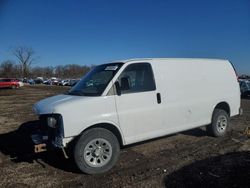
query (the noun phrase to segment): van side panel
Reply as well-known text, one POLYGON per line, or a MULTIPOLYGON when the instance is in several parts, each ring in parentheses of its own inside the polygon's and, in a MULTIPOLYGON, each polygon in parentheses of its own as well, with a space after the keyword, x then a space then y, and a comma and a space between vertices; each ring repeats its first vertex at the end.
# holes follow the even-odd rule
POLYGON ((237 115, 239 113, 240 103, 240 95, 239 86, 233 69, 231 65, 228 61, 220 60, 202 60, 196 59, 184 60, 180 59, 176 60, 156 60, 151 64, 154 66, 156 82, 162 97, 163 113, 163 120, 165 127, 165 133, 167 134, 197 127, 211 123, 211 119, 214 108, 219 102, 225 102, 229 104, 231 112, 231 116, 237 115))

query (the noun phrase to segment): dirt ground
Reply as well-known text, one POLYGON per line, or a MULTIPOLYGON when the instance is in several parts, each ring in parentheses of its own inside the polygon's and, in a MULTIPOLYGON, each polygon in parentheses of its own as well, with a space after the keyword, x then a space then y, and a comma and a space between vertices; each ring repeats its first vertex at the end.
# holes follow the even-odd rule
POLYGON ((37 101, 46 97, 66 91, 69 88, 53 86, 28 86, 14 90, 8 89, 0 90, 0 187, 155 187, 250 187, 250 139, 242 133, 246 127, 250 125, 250 99, 242 99, 242 106, 244 110, 244 116, 233 118, 231 122, 231 128, 226 136, 222 138, 215 138, 207 136, 203 128, 196 129, 134 145, 122 149, 119 161, 111 171, 105 174, 92 176, 83 174, 77 169, 73 161, 64 159, 61 151, 53 152, 48 152, 37 155, 32 154, 32 146, 28 136, 29 128, 32 128, 37 122, 37 118, 32 111, 32 105, 37 101))

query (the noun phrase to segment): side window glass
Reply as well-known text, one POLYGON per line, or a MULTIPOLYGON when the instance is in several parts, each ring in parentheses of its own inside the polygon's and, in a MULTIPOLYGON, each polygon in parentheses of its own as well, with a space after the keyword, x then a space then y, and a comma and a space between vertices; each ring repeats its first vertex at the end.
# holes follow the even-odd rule
POLYGON ((139 92, 152 91, 156 89, 153 73, 151 66, 149 63, 136 63, 128 66, 121 74, 118 79, 118 80, 120 87, 121 93, 132 93, 139 92))

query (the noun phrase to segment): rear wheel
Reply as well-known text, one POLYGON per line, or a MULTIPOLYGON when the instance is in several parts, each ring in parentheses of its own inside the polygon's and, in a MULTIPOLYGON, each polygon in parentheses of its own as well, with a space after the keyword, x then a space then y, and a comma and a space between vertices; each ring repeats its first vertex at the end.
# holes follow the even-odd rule
POLYGON ((119 143, 116 137, 113 133, 108 130, 101 128, 93 128, 83 133, 77 142, 75 147, 74 150, 74 158, 77 165, 80 170, 85 173, 90 174, 94 174, 103 173, 111 169, 115 164, 119 156, 120 148, 119 143))
POLYGON ((220 137, 225 135, 227 130, 229 126, 229 116, 227 112, 221 109, 215 109, 213 113, 212 119, 212 123, 211 124, 207 126, 207 130, 209 134, 216 137, 220 137))

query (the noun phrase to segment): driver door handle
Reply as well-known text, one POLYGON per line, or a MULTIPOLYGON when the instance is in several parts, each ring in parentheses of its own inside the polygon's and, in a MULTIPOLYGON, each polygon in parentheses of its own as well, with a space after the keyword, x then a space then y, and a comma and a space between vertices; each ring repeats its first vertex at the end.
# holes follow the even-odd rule
POLYGON ((157 98, 157 103, 160 104, 161 102, 161 97, 160 93, 158 93, 156 94, 157 98))

